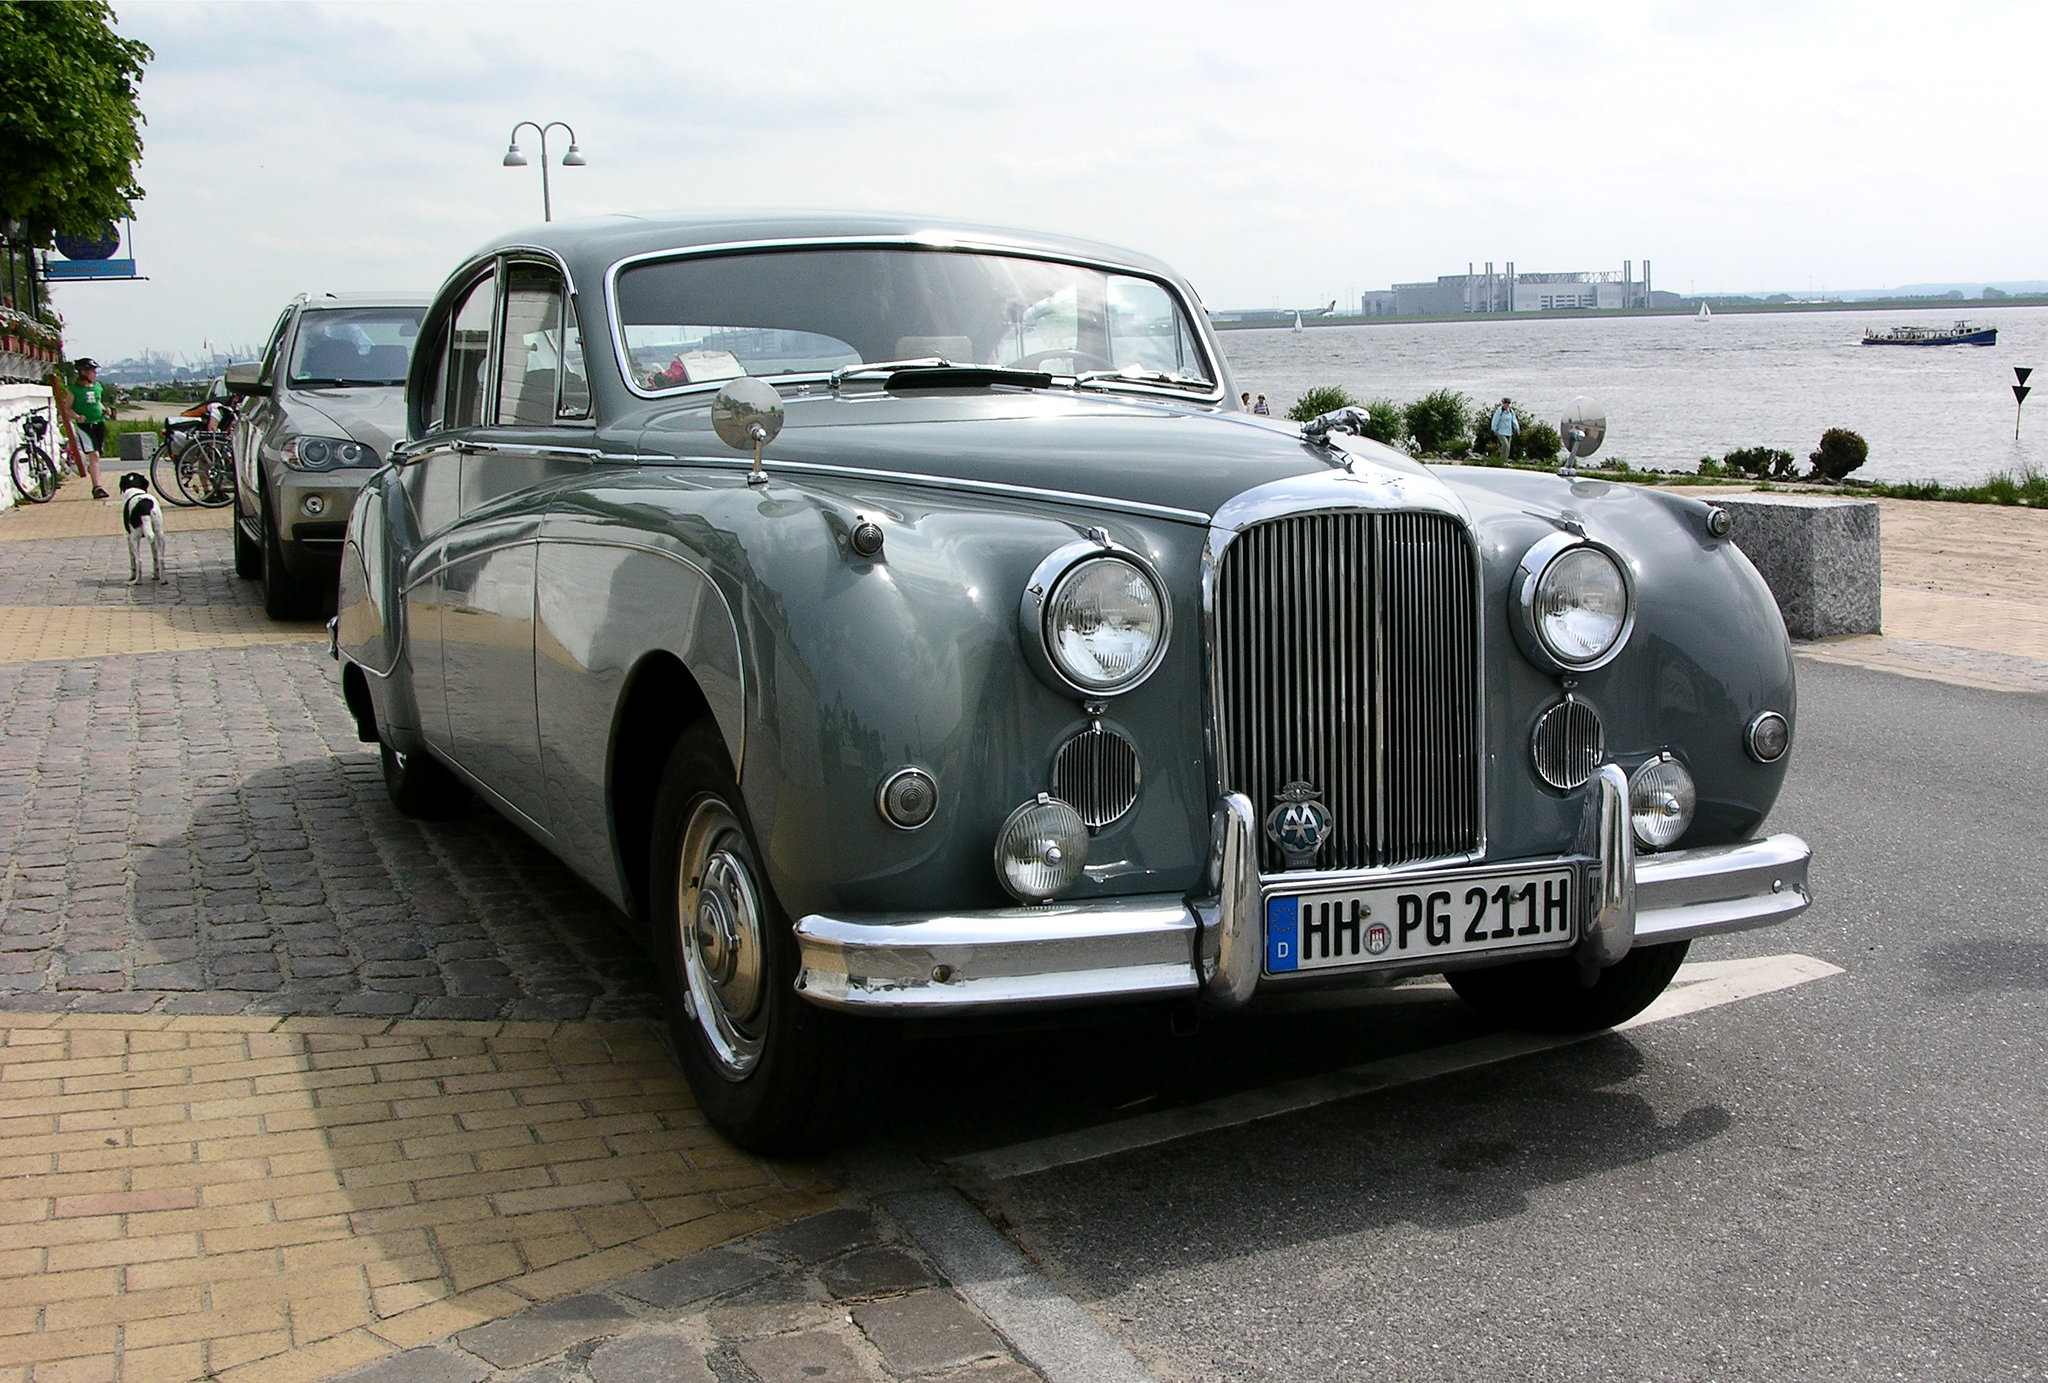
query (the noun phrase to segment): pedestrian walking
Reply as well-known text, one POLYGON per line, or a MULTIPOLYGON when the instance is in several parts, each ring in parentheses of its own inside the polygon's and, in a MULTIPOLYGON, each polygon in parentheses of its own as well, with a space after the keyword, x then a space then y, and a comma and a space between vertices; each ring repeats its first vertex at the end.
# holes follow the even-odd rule
POLYGON ((1252 408, 1253 414, 1261 416, 1270 416, 1271 412, 1266 396, 1262 393, 1258 396, 1252 408))
POLYGON ((1491 418, 1490 428, 1498 440, 1500 462, 1504 464, 1510 460, 1513 440, 1519 429, 1519 424, 1509 397, 1503 397, 1491 418))
POLYGON ((109 411, 106 405, 102 386, 97 381, 97 363, 90 358, 81 358, 73 364, 77 380, 67 389, 58 389, 57 396, 65 428, 69 433, 81 476, 89 476, 93 499, 105 499, 109 496, 101 483, 99 464, 105 441, 109 411))
POLYGON ((1243 392, 1240 396, 1241 407, 1246 411, 1250 411, 1252 402, 1251 394, 1248 392, 1243 392))

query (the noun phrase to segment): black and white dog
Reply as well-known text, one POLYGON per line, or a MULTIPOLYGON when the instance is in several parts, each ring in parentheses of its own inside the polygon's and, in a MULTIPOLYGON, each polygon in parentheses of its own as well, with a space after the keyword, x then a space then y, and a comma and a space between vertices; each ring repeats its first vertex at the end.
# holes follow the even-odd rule
POLYGON ((148 493, 148 480, 142 473, 131 472, 122 476, 120 483, 122 494, 122 516, 128 544, 131 572, 128 584, 135 584, 139 581, 141 549, 146 540, 151 549, 155 581, 166 583, 163 528, 160 510, 155 498, 148 493))

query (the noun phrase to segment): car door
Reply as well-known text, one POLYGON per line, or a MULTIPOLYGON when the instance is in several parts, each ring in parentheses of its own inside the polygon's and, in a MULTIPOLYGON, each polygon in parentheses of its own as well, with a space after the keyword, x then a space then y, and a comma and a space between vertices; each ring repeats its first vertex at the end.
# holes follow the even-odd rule
POLYGON ((407 447, 398 472, 412 515, 415 542, 404 576, 405 641, 423 736, 447 759, 460 762, 450 729, 442 637, 445 577, 449 546, 460 512, 462 446, 482 428, 489 382, 489 346, 496 305, 496 275, 488 268, 464 290, 464 295, 428 347, 438 357, 434 383, 422 410, 420 440, 407 447))
POLYGON ((281 386, 278 368, 281 351, 297 308, 289 306, 278 320, 264 350, 259 378, 268 391, 260 396, 240 399, 231 435, 237 487, 237 512, 254 529, 262 511, 260 453, 262 437, 273 424, 279 408, 275 398, 281 386))
POLYGON ((596 460, 581 372, 563 372, 565 287, 559 271, 547 264, 512 260, 501 269, 491 360, 493 386, 486 423, 461 441, 460 521, 450 533, 441 580, 443 667, 453 753, 460 764, 538 825, 550 827, 535 698, 535 582, 541 524, 550 492, 564 481, 582 476, 596 460))

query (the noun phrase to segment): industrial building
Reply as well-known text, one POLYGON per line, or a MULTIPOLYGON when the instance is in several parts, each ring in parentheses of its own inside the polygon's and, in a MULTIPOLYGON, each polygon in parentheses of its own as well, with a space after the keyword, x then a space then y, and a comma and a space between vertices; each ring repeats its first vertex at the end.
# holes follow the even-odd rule
POLYGON ((1651 262, 1645 259, 1640 280, 1634 275, 1634 261, 1624 261, 1621 270, 1517 273, 1513 261, 1506 262, 1504 272, 1496 273, 1494 262, 1468 264, 1467 274, 1442 276, 1433 281, 1394 284, 1390 289, 1363 293, 1359 308, 1363 316, 1451 316, 1480 313, 1617 310, 1651 306, 1651 262))

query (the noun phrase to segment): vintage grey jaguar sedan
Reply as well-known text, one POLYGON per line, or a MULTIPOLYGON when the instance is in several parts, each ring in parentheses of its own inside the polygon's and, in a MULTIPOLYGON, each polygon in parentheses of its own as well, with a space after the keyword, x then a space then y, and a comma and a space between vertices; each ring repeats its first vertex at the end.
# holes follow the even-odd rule
POLYGON ((1486 1016, 1555 1031, 1602 1027, 1636 1014, 1668 984, 1694 936, 1784 920, 1807 906, 1807 846, 1760 830, 1786 774, 1794 711, 1793 659, 1774 600, 1710 504, 1589 478, 1425 465, 1358 436, 1348 413, 1300 425, 1244 414, 1203 307, 1185 281, 1153 259, 1074 240, 871 217, 766 217, 551 225, 504 238, 466 260, 426 311, 408 382, 408 437, 352 509, 333 636, 343 694, 400 810, 432 815, 474 792, 620 906, 656 958, 686 1074, 708 1118, 742 1145, 773 1152, 818 1146, 846 1126, 887 1019, 1140 1001, 1237 1007, 1295 989, 1437 971, 1486 1016))

